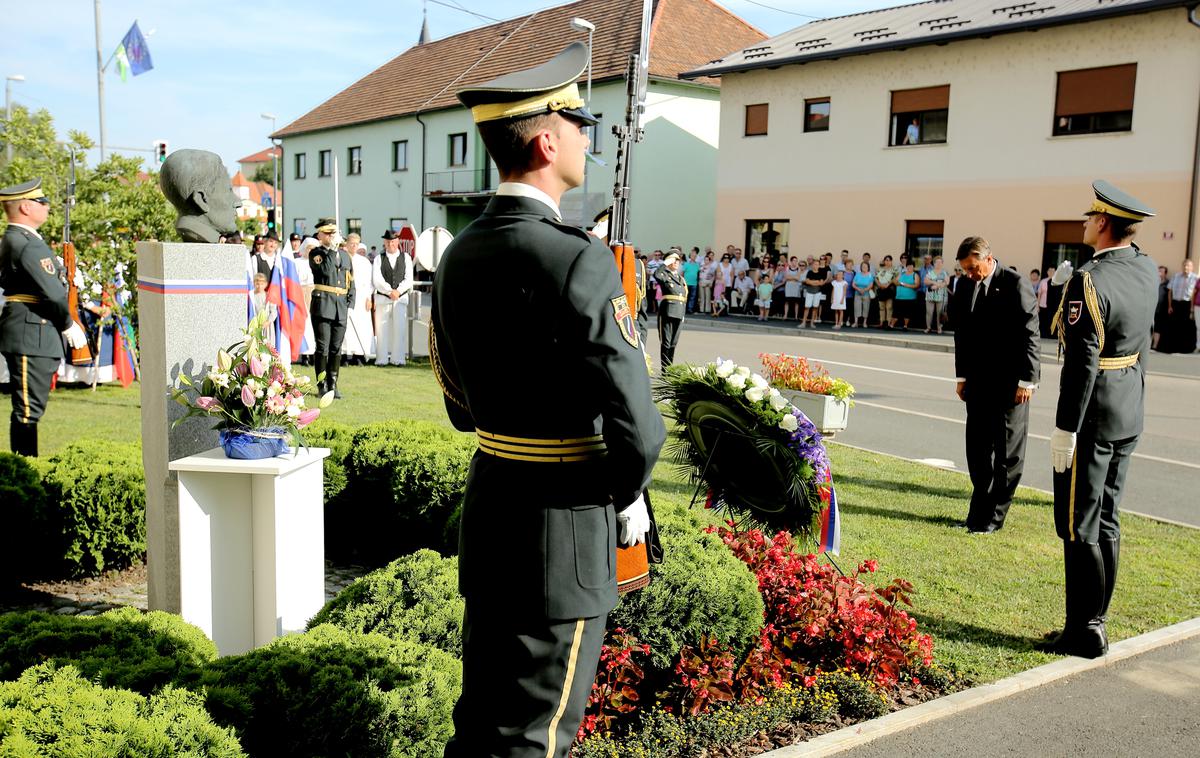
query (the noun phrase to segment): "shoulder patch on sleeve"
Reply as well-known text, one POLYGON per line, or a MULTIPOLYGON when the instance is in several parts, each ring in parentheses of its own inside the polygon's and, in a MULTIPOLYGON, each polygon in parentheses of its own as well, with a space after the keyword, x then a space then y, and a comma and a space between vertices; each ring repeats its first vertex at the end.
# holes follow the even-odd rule
POLYGON ((634 348, 640 347, 632 313, 626 295, 623 294, 610 300, 613 310, 613 317, 623 338, 634 348))
POLYGON ((1069 325, 1075 325, 1081 317, 1083 309, 1083 301, 1068 301, 1068 313, 1067 320, 1069 325))
POLYGON ((56 276, 56 269, 54 260, 51 257, 41 258, 39 262, 42 269, 50 276, 56 276))

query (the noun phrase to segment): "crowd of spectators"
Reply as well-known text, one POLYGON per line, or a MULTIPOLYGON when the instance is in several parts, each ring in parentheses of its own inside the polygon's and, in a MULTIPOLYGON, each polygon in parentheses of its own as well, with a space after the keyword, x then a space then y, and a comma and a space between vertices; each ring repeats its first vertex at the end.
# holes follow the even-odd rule
MULTIPOLYGON (((876 328, 905 331, 917 329, 936 334, 954 326, 950 300, 963 274, 960 266, 937 255, 884 255, 877 265, 869 252, 855 260, 849 250, 816 256, 762 254, 751 260, 742 249, 729 244, 721 254, 709 249, 673 247, 683 258, 682 271, 689 290, 687 312, 722 317, 747 314, 761 321, 795 322, 798 329, 828 324, 833 328, 876 328)), ((1153 342, 1155 350, 1188 353, 1200 347, 1200 288, 1190 259, 1174 276, 1166 267, 1160 267, 1160 292, 1153 342)), ((1064 289, 1052 281, 1056 268, 1051 266, 1044 270, 1032 269, 1027 276, 1038 301, 1042 337, 1051 337, 1050 326, 1064 289)), ((661 249, 645 254, 639 252, 652 276, 666 255, 661 249)), ((656 309, 657 293, 652 289, 647 301, 651 313, 656 309)))

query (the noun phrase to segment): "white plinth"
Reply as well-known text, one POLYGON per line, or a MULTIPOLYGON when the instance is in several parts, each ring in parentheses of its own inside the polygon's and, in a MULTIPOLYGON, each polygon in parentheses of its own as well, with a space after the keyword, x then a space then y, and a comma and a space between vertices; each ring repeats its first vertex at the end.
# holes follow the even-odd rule
POLYGON ((329 449, 313 448, 269 459, 247 461, 227 458, 222 449, 217 448, 170 462, 168 468, 178 474, 181 616, 199 627, 214 641, 222 655, 237 654, 265 644, 286 633, 300 631, 324 603, 323 514, 323 470, 320 461, 329 455, 329 449))

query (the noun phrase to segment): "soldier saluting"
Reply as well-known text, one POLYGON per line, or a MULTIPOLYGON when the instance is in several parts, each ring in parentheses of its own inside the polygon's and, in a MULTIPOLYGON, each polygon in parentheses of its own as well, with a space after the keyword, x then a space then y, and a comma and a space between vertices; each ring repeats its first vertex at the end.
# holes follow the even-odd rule
POLYGON ((309 252, 309 261, 314 283, 310 311, 316 342, 313 365, 317 376, 326 373, 318 389, 323 394, 332 390, 336 398, 343 397, 337 387, 341 356, 341 349, 345 334, 349 311, 355 297, 355 288, 352 261, 346 252, 333 247, 333 236, 338 229, 334 220, 320 219, 316 228, 316 236, 319 246, 309 252))
POLYGON ((1095 658, 1108 652, 1105 622, 1117 575, 1120 541, 1118 511, 1129 461, 1143 427, 1145 380, 1143 356, 1149 351, 1158 285, 1157 266, 1132 243, 1143 219, 1156 215, 1147 205, 1103 181, 1093 183, 1096 198, 1086 215, 1083 242, 1096 250, 1091 260, 1082 265, 1067 283, 1054 320, 1063 355, 1056 423, 1050 442, 1054 475, 1054 510, 1057 533, 1064 542, 1066 618, 1063 630, 1049 641, 1047 648, 1055 653, 1095 658))
POLYGON ((10 423, 10 446, 14 453, 34 457, 38 455, 38 422, 46 408, 52 378, 63 358, 63 337, 74 350, 86 345, 86 335, 69 313, 64 274, 53 253, 38 231, 49 215, 49 202, 41 188, 41 179, 37 179, 0 190, 0 200, 8 223, 0 247, 0 289, 4 291, 5 305, 0 317, 0 351, 6 360, 12 384, 12 413, 10 423))
POLYGON ((574 84, 587 65, 587 47, 575 42, 548 63, 461 91, 458 98, 469 108, 502 180, 484 213, 452 241, 437 271, 431 323, 431 360, 454 426, 477 433, 479 444, 467 481, 460 531, 460 589, 466 600, 463 691, 454 713, 456 733, 446 749, 446 756, 566 756, 579 726, 595 676, 607 615, 617 602, 616 547, 641 543, 651 525, 643 494, 666 433, 654 403, 632 313, 610 252, 598 239, 562 221, 558 203, 565 190, 582 185, 588 125, 596 123, 574 84))

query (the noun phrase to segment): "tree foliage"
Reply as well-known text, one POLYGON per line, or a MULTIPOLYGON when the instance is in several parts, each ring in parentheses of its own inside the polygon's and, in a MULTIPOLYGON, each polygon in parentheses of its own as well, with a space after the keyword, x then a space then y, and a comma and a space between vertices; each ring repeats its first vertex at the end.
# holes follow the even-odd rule
POLYGON ((113 280, 118 268, 123 268, 125 281, 131 284, 136 280, 136 242, 144 240, 172 241, 179 239, 174 229, 175 211, 159 189, 157 173, 144 170, 142 159, 112 154, 95 167, 87 165, 87 152, 95 145, 85 133, 72 130, 60 141, 51 115, 44 109, 33 112, 18 104, 13 108, 11 121, 6 122, 0 116, 4 138, 13 148, 13 160, 5 162, 0 153, 0 186, 8 186, 40 176, 45 194, 52 201, 50 217, 40 230, 44 238, 53 245, 62 241, 64 229, 64 198, 70 175, 70 149, 74 148, 76 155, 76 202, 71 213, 71 241, 75 243, 81 270, 90 281, 102 284, 113 280))

